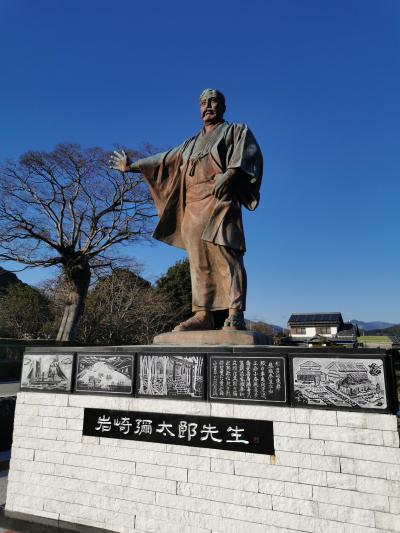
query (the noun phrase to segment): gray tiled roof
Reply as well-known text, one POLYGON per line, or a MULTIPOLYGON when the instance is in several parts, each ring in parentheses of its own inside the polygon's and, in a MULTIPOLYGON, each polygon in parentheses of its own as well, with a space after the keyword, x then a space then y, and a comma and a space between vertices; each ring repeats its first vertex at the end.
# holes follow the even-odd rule
POLYGON ((358 328, 357 326, 350 323, 347 323, 342 325, 340 329, 337 333, 336 336, 337 339, 345 339, 356 340, 359 333, 358 328))
POLYGON ((291 325, 334 325, 343 323, 342 316, 340 312, 331 312, 329 313, 295 313, 290 316, 288 323, 291 325))
POLYGON ((337 360, 329 364, 327 368, 330 369, 330 367, 336 366, 340 372, 367 372, 367 369, 363 363, 359 362, 348 362, 337 360))

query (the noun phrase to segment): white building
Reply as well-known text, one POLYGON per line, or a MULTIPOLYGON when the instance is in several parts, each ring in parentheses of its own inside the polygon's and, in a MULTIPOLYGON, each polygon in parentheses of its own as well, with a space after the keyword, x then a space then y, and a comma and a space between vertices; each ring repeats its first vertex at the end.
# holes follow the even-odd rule
POLYGON ((305 342, 316 337, 321 338, 332 339, 335 343, 346 344, 353 343, 357 341, 358 328, 352 324, 343 322, 342 316, 340 312, 329 312, 324 313, 296 313, 292 314, 288 322, 289 334, 293 341, 301 342, 305 342))

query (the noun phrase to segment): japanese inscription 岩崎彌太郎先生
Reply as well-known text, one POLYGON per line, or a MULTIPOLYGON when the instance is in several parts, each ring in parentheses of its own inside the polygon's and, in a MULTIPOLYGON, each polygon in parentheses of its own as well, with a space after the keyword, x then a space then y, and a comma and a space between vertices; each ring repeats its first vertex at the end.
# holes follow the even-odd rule
POLYGON ((93 436, 180 445, 201 447, 270 454, 274 454, 273 431, 273 425, 271 421, 185 415, 186 414, 176 414, 118 411, 103 409, 93 409, 85 408, 84 417, 83 434, 93 436))

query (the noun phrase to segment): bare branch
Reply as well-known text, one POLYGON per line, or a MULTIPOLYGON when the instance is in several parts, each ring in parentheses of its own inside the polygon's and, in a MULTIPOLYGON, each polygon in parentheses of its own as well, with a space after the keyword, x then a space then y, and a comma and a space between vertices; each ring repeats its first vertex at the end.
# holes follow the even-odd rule
MULTIPOLYGON (((28 152, 17 161, 7 161, 0 170, 0 261, 18 261, 27 268, 37 266, 48 267, 56 265, 61 266, 66 276, 78 292, 90 282, 91 269, 111 268, 117 258, 116 248, 125 243, 132 243, 149 238, 155 213, 150 195, 145 185, 139 179, 108 169, 108 154, 100 148, 84 149, 75 144, 60 144, 51 152, 28 152), (84 276, 86 282, 79 281, 84 276)), ((84 302, 75 299, 83 310, 84 302)))

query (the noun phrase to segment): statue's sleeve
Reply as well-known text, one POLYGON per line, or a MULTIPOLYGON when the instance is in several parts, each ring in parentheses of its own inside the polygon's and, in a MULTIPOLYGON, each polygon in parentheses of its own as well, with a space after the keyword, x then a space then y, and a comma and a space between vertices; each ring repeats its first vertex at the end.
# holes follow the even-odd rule
POLYGON ((236 192, 241 203, 250 210, 254 210, 258 205, 260 196, 259 192, 262 178, 263 166, 263 160, 260 148, 251 130, 244 124, 233 124, 229 137, 227 140, 228 144, 227 159, 227 169, 239 169, 241 173, 236 192))
POLYGON ((160 217, 163 212, 166 202, 177 185, 179 164, 182 152, 182 145, 166 152, 161 153, 139 160, 135 163, 139 168, 144 179, 148 186, 156 206, 157 212, 160 217))

